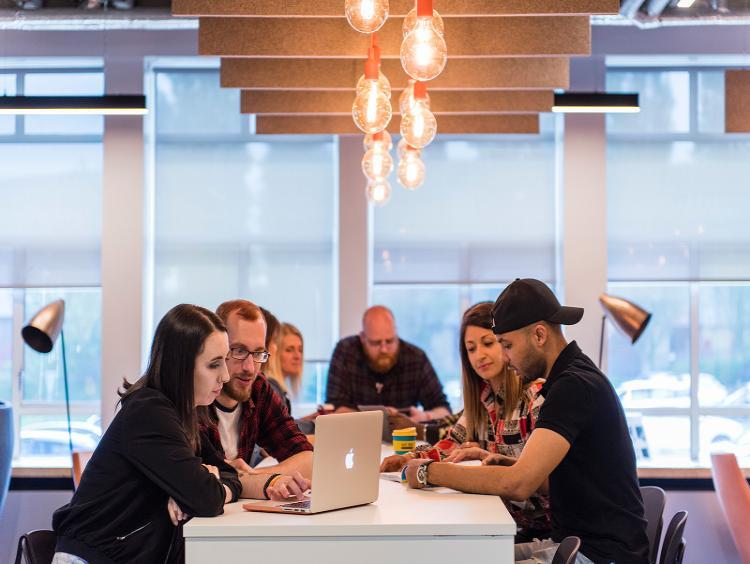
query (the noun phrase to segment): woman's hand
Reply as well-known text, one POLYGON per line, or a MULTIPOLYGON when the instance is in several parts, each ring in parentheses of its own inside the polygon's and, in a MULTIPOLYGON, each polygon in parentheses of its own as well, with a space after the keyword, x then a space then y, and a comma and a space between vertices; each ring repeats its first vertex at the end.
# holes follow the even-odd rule
POLYGON ((173 525, 176 526, 180 523, 179 522, 187 519, 188 515, 183 512, 175 500, 171 496, 168 501, 167 508, 170 519, 173 525))
POLYGON ((500 454, 492 453, 482 459, 482 465, 488 465, 511 466, 516 462, 516 458, 500 454))
POLYGON ((266 493, 269 499, 276 501, 283 501, 293 497, 299 500, 305 499, 305 492, 310 488, 311 484, 310 480, 306 479, 299 472, 295 472, 291 475, 284 475, 278 478, 273 484, 267 488, 266 493))
POLYGON ((212 465, 203 464, 203 465, 210 473, 214 475, 217 480, 220 480, 220 476, 219 471, 217 467, 212 465))
POLYGON ((400 471, 408 462, 410 460, 414 459, 415 457, 411 452, 404 455, 396 455, 396 454, 386 457, 382 462, 380 468, 380 472, 391 472, 400 471))
POLYGON ((471 447, 465 448, 462 446, 452 451, 443 461, 455 463, 462 461, 469 460, 483 460, 492 453, 478 447, 471 447))

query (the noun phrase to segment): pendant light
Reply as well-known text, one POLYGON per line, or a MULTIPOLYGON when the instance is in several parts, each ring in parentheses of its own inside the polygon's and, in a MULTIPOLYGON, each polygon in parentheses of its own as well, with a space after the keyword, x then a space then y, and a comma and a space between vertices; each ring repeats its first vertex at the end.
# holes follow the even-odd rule
POLYGON ((392 109, 390 101, 390 92, 386 94, 379 83, 380 50, 377 46, 376 34, 371 34, 371 45, 368 51, 368 57, 365 63, 364 81, 359 85, 356 97, 353 104, 352 111, 353 120, 359 129, 368 134, 376 133, 386 128, 392 117, 392 109))
POLYGON ((375 181, 389 176, 393 170, 393 160, 390 154, 386 149, 383 143, 382 132, 374 134, 374 142, 372 146, 365 154, 362 161, 362 169, 365 176, 370 180, 375 181))
POLYGON ((386 20, 389 14, 389 0, 345 0, 345 14, 350 25, 357 31, 363 33, 373 33, 382 27, 386 20))
POLYGON ((420 157, 420 153, 418 149, 407 145, 406 149, 403 156, 399 162, 397 175, 399 183, 408 190, 414 190, 423 184, 425 177, 425 166, 420 157))
POLYGON ((426 99, 426 85, 422 82, 416 82, 414 86, 414 93, 415 103, 413 108, 408 113, 403 114, 400 126, 400 131, 401 135, 409 145, 418 149, 422 149, 431 143, 434 139, 437 132, 437 123, 435 117, 425 103, 426 99))
POLYGON ((392 189, 390 183, 384 178, 367 183, 366 194, 368 201, 375 205, 380 206, 385 205, 390 200, 392 189))
POLYGON ((417 0, 416 15, 416 22, 413 27, 404 38, 400 50, 400 57, 402 65, 406 73, 415 80, 424 81, 432 80, 442 72, 447 62, 447 47, 442 34, 437 31, 433 25, 433 17, 432 0, 417 0))

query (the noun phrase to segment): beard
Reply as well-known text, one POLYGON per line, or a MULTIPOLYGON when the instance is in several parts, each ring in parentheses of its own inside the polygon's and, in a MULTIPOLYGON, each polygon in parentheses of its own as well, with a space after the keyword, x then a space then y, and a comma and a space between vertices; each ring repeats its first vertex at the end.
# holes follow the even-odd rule
POLYGON ((388 373, 395 365, 398 358, 398 351, 391 353, 380 353, 374 357, 368 357, 368 364, 372 370, 378 373, 388 373))
POLYGON ((544 378, 547 372, 547 363, 544 355, 537 353, 530 353, 517 368, 517 371, 521 378, 523 384, 527 384, 541 378, 544 378))
POLYGON ((225 383, 222 388, 221 394, 225 395, 235 401, 242 403, 246 402, 249 400, 252 393, 252 385, 246 387, 237 383, 237 376, 245 377, 243 373, 238 375, 232 375, 229 382, 225 383))

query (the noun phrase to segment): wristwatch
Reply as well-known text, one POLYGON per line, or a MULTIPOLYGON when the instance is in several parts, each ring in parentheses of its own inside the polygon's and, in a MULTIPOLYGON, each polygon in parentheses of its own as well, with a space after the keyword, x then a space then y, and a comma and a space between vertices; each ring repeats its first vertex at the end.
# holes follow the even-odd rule
POLYGON ((420 464, 417 470, 416 476, 417 482, 421 489, 430 485, 427 480, 428 474, 428 467, 431 463, 436 462, 433 460, 427 460, 422 464, 420 464))

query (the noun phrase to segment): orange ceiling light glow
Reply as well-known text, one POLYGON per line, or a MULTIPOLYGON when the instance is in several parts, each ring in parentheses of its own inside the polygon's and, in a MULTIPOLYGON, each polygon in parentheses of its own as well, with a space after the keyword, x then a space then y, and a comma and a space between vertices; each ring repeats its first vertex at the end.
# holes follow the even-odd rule
POLYGON ((376 34, 371 34, 371 45, 368 50, 368 55, 365 65, 364 79, 358 84, 357 93, 352 108, 352 115, 354 122, 361 131, 368 134, 376 133, 385 129, 388 125, 392 116, 392 109, 390 99, 390 85, 385 92, 383 82, 380 78, 380 50, 377 44, 376 34))
POLYGON ((357 31, 363 33, 372 33, 381 28, 387 19, 389 14, 389 0, 345 0, 345 15, 350 25, 357 31))
POLYGON ((403 40, 400 50, 400 59, 405 72, 415 80, 424 81, 429 81, 440 75, 447 63, 447 47, 442 32, 436 29, 435 21, 440 21, 439 16, 433 9, 431 0, 417 0, 416 13, 416 22, 408 30, 403 40))
POLYGON ((414 190, 423 184, 425 177, 425 166, 420 157, 420 151, 413 147, 406 145, 399 163, 397 175, 399 183, 407 190, 414 190))
POLYGON ((423 82, 415 82, 414 87, 414 94, 415 104, 408 113, 403 114, 400 126, 400 131, 401 135, 409 145, 418 149, 422 149, 431 143, 434 139, 437 132, 437 122, 433 114, 428 107, 426 101, 427 93, 426 84, 423 82))

